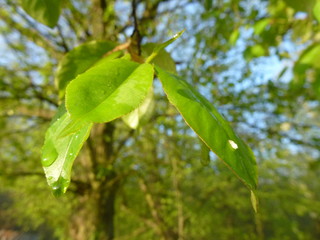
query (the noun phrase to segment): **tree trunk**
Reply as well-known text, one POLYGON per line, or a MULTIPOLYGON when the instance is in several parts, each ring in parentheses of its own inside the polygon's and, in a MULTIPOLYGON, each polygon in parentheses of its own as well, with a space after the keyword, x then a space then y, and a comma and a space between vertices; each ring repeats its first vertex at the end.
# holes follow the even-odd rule
POLYGON ((99 140, 94 144, 98 144, 94 148, 96 152, 95 155, 96 159, 92 161, 97 165, 94 166, 95 178, 95 192, 93 193, 95 196, 96 220, 95 231, 95 240, 110 240, 114 239, 114 225, 115 205, 116 195, 119 185, 117 181, 117 175, 113 167, 114 157, 113 145, 114 143, 114 132, 115 128, 112 122, 98 127, 97 132, 98 134, 95 138, 99 140))
POLYGON ((116 172, 113 167, 114 158, 113 151, 113 139, 114 127, 112 123, 107 124, 97 124, 92 130, 90 138, 88 141, 89 156, 83 159, 83 164, 88 168, 87 177, 87 182, 85 188, 78 192, 80 196, 76 196, 79 201, 79 205, 74 211, 74 213, 71 219, 69 234, 70 238, 74 240, 114 240, 114 227, 115 205, 116 196, 119 187, 119 183, 116 172))
POLYGON ((119 185, 117 181, 115 171, 111 171, 108 175, 107 180, 100 185, 99 191, 99 195, 97 201, 97 213, 96 238, 94 239, 101 240, 110 240, 114 239, 114 224, 115 208, 115 204, 116 196, 119 185))
POLYGON ((93 233, 95 232, 95 228, 94 224, 95 220, 95 210, 93 209, 94 205, 95 204, 91 195, 92 194, 86 194, 82 196, 78 196, 77 199, 79 201, 78 206, 74 209, 73 210, 73 214, 69 220, 70 222, 68 235, 69 239, 76 240, 92 240, 93 238, 93 233))

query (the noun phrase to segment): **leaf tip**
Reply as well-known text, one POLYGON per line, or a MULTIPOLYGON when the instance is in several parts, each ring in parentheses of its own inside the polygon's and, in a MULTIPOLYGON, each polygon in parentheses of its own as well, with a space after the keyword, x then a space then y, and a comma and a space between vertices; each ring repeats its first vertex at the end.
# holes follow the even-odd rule
POLYGON ((251 190, 250 193, 251 191, 250 197, 252 206, 256 214, 258 211, 258 199, 255 192, 251 190))
POLYGON ((59 179, 51 185, 53 194, 55 197, 59 197, 63 195, 66 191, 70 183, 70 181, 62 177, 59 177, 59 179))

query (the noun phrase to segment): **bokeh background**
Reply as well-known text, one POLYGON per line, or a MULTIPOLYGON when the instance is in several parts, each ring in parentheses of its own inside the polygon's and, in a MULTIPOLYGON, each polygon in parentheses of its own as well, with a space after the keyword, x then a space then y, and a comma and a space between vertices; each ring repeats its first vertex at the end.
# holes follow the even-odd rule
POLYGON ((139 0, 135 1, 119 0, 74 0, 62 1, 63 9, 57 26, 51 29, 35 21, 24 12, 18 0, 0 0, 0 239, 115 239, 119 240, 144 239, 247 240, 251 239, 268 240, 313 240, 320 239, 320 60, 320 2, 316 0, 139 0), (251 205, 249 191, 213 153, 208 154, 199 140, 165 98, 158 81, 155 81, 155 106, 148 121, 139 130, 131 131, 120 118, 110 124, 97 126, 75 162, 70 190, 63 196, 56 199, 47 185, 40 159, 45 132, 59 104, 58 92, 54 82, 56 68, 63 55, 82 43, 102 39, 122 43, 129 39, 134 29, 132 10, 134 4, 143 43, 164 41, 182 29, 186 30, 182 37, 167 48, 177 65, 177 72, 203 94, 225 117, 236 131, 252 148, 256 157, 259 173, 259 212, 255 214, 251 205), (102 146, 114 157, 111 162, 100 161, 97 165, 92 164, 93 154, 102 146), (104 237, 98 232, 108 228, 108 236, 104 237))

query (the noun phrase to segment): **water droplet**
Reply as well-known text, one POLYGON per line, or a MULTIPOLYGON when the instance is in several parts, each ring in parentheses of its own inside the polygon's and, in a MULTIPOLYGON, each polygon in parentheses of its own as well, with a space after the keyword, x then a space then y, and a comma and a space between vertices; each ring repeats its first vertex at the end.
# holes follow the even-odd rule
POLYGON ((49 140, 47 141, 46 141, 44 146, 42 150, 42 157, 41 162, 42 160, 42 165, 45 167, 49 167, 55 161, 58 156, 58 153, 52 141, 53 140, 49 140))
POLYGON ((74 153, 69 153, 70 156, 74 155, 72 154, 74 153))
POLYGON ((70 181, 62 177, 59 177, 59 179, 51 185, 53 192, 54 196, 58 197, 64 194, 66 191, 69 185, 70 181))
POLYGON ((228 140, 228 142, 233 149, 238 149, 238 145, 232 140, 228 140))

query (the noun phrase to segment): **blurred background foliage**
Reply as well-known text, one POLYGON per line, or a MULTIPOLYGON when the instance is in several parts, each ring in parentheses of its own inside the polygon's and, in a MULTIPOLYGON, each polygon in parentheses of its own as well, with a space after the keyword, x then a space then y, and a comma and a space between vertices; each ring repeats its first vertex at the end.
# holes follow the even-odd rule
POLYGON ((138 1, 116 0, 74 0, 62 1, 62 12, 57 26, 51 29, 34 21, 19 6, 19 0, 0 0, 0 233, 0 237, 17 236, 34 239, 204 239, 271 239, 302 239, 320 239, 320 110, 320 1, 316 0, 162 0, 138 1), (155 83, 155 106, 150 120, 136 131, 132 131, 120 120, 96 128, 75 163, 72 183, 66 195, 60 198, 53 198, 41 168, 40 155, 46 129, 58 106, 58 94, 54 81, 54 72, 63 55, 80 44, 93 40, 103 39, 123 43, 129 39, 133 31, 132 7, 136 9, 142 43, 163 41, 182 29, 187 29, 181 39, 167 48, 176 62, 177 71, 213 103, 254 151, 259 166, 259 212, 255 214, 251 206, 249 192, 213 154, 207 155, 199 141, 174 109, 164 99, 164 93, 159 90, 159 82, 155 83), (104 161, 103 155, 98 164, 93 167, 92 160, 102 145, 114 161, 104 161))

